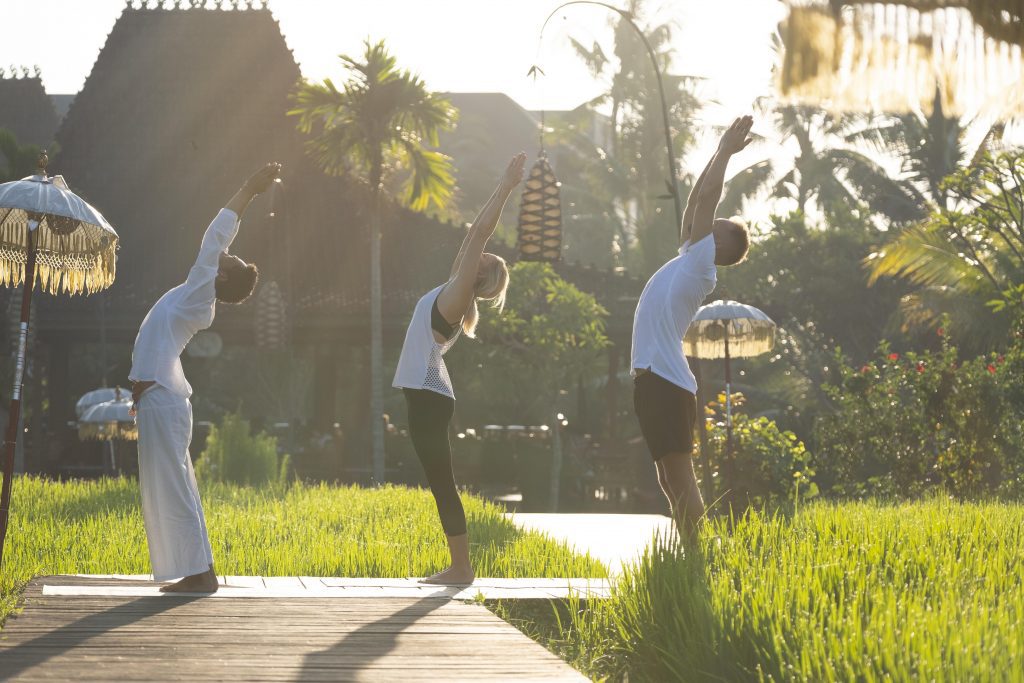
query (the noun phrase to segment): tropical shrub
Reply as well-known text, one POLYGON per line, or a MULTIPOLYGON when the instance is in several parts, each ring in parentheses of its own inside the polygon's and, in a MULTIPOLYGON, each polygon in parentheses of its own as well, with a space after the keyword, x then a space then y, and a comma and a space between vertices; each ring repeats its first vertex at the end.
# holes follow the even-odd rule
POLYGON ((708 406, 704 426, 707 433, 708 463, 697 461, 698 475, 710 473, 712 484, 702 486, 709 503, 717 500, 735 507, 750 505, 776 504, 794 500, 798 494, 801 499, 816 496, 818 487, 812 482, 814 471, 811 466, 811 455, 803 443, 793 432, 780 429, 774 421, 764 416, 752 417, 735 410, 736 406, 744 404, 743 394, 733 394, 734 408, 732 416, 732 444, 730 449, 724 410, 725 396, 721 395, 708 406))
POLYGON ((287 483, 290 472, 290 456, 278 457, 277 438, 263 433, 251 434, 249 423, 239 414, 229 413, 224 416, 220 425, 214 425, 208 437, 206 447, 196 467, 197 477, 242 485, 261 486, 287 483))
POLYGON ((995 352, 961 362, 956 349, 940 327, 941 349, 931 352, 897 354, 882 344, 877 359, 858 368, 851 366, 839 351, 836 356, 834 381, 824 387, 832 402, 833 411, 819 418, 816 425, 819 482, 825 489, 840 495, 857 496, 872 495, 913 497, 935 488, 960 497, 992 495, 1017 496, 1024 492, 1024 349, 1019 329, 1009 350, 1002 353, 995 352))

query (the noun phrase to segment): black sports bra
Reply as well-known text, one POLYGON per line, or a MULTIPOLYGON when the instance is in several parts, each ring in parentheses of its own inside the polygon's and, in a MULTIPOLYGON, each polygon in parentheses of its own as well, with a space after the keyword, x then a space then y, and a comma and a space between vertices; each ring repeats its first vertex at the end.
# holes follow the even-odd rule
POLYGON ((433 302, 431 313, 431 326, 434 331, 443 336, 446 340, 450 340, 456 336, 461 321, 458 323, 452 324, 447 321, 439 311, 437 300, 440 294, 440 292, 433 302))

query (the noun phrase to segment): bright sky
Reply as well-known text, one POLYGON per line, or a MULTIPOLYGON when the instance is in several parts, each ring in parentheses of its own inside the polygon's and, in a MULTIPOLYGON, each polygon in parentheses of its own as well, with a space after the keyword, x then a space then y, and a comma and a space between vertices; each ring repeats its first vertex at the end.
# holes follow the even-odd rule
MULTIPOLYGON (((361 53, 363 39, 384 39, 401 66, 418 73, 432 90, 456 92, 504 92, 529 110, 574 108, 607 89, 607 84, 594 79, 570 47, 570 36, 587 46, 599 41, 606 54, 613 55, 611 21, 617 17, 606 8, 581 5, 561 9, 551 20, 539 41, 541 25, 561 0, 270 0, 269 4, 305 78, 344 78, 337 55, 361 53), (546 75, 536 82, 526 75, 532 65, 539 64, 546 75)), ((705 77, 698 94, 708 104, 701 118, 708 124, 722 124, 749 110, 756 99, 772 92, 772 72, 776 57, 771 39, 786 10, 780 0, 645 0, 642 27, 670 23, 676 58, 672 73, 705 77)), ((0 0, 3 34, 0 44, 0 66, 40 66, 45 89, 51 94, 79 92, 126 1, 122 0, 0 0)), ((681 162, 684 171, 698 172, 717 142, 709 137, 681 162)), ((734 162, 734 172, 765 157, 753 147, 734 162)), ((625 0, 611 0, 611 4, 625 5, 625 0)))
MULTIPOLYGON (((364 38, 385 39, 401 65, 419 73, 431 89, 461 92, 502 91, 529 109, 571 109, 602 91, 602 84, 594 80, 571 51, 569 36, 589 45, 597 39, 611 55, 610 11, 600 7, 574 6, 561 10, 551 21, 539 46, 539 29, 559 0, 271 0, 270 5, 306 78, 340 77, 338 53, 359 53, 364 38), (526 73, 537 62, 548 75, 536 85, 526 73)), ((756 97, 769 93, 772 61, 771 37, 785 10, 777 0, 647 0, 645 12, 647 24, 670 22, 675 28, 673 40, 678 56, 674 72, 708 77, 700 95, 723 103, 707 114, 716 123, 734 111, 747 109, 756 97)), ((0 0, 0 14, 4 19, 3 39, 0 43, 0 65, 38 65, 49 93, 75 93, 80 89, 124 4, 124 0, 0 0)))

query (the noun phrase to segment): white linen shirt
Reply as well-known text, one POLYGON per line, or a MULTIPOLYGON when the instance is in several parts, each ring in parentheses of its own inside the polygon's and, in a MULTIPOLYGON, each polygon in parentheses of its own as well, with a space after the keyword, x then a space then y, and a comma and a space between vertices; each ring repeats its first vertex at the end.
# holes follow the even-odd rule
POLYGON ((716 251, 713 235, 709 235, 692 246, 688 240, 679 250, 679 255, 668 262, 651 277, 640 296, 634 318, 632 345, 631 373, 635 376, 637 369, 645 369, 696 395, 697 383, 684 355, 682 341, 688 328, 706 297, 714 290, 717 279, 717 270, 714 262, 716 251))
POLYGON ((132 368, 128 378, 132 381, 153 381, 176 394, 187 398, 191 396, 192 389, 183 373, 180 356, 187 344, 197 332, 209 327, 214 320, 216 299, 215 281, 219 268, 219 256, 228 248, 237 234, 239 221, 237 214, 229 209, 222 209, 206 230, 196 262, 189 271, 186 282, 165 293, 152 307, 141 324, 132 352, 132 368))
POLYGON ((396 388, 425 389, 455 399, 451 381, 443 357, 455 342, 461 333, 461 324, 457 328, 455 336, 443 343, 438 343, 435 339, 431 323, 431 314, 436 299, 448 283, 435 288, 420 298, 415 307, 404 341, 392 386, 396 388))

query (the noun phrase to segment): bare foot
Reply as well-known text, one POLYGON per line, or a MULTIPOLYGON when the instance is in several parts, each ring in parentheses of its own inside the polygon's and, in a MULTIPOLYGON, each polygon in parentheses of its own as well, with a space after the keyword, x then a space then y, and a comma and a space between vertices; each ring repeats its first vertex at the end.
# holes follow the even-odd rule
POLYGON ((475 574, 471 568, 459 569, 450 566, 449 568, 431 576, 420 579, 419 582, 424 584, 439 585, 468 585, 472 584, 475 578, 475 574))
POLYGON ((207 593, 211 594, 217 592, 219 585, 217 578, 212 569, 201 574, 192 575, 184 578, 172 584, 160 587, 160 592, 169 593, 207 593))

